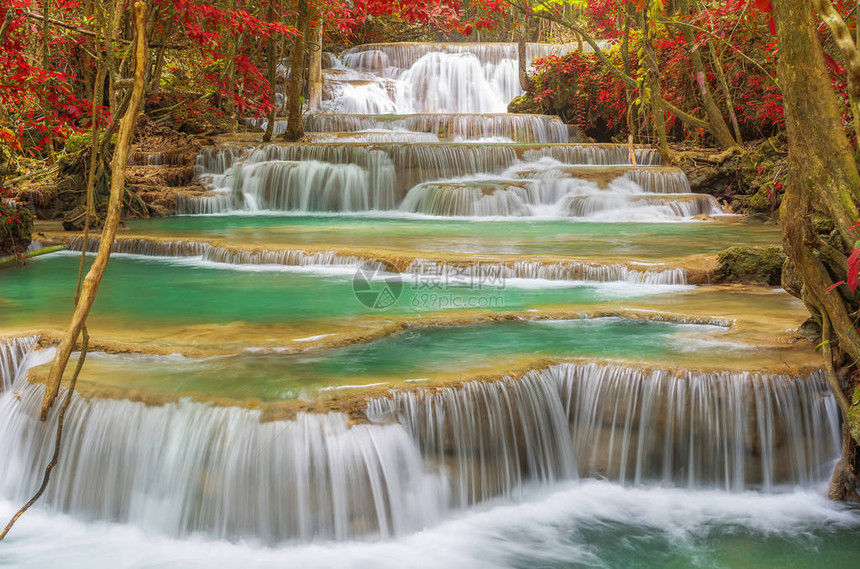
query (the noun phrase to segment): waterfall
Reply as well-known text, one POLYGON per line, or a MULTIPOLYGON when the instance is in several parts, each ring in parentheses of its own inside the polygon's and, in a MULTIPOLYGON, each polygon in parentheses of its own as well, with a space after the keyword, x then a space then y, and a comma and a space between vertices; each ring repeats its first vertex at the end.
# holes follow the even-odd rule
MULTIPOLYGON (((534 173, 545 185, 576 174, 575 169, 564 170, 541 163, 549 159, 556 160, 555 165, 627 165, 629 157, 628 148, 611 145, 532 145, 448 143, 440 144, 349 143, 329 142, 310 144, 269 145, 241 150, 231 147, 216 150, 208 149, 198 158, 197 175, 216 189, 207 196, 184 196, 177 200, 177 210, 184 214, 219 213, 235 210, 349 211, 394 210, 410 190, 426 182, 466 177, 499 175, 512 168, 513 175, 524 178, 534 173)), ((638 177, 627 167, 616 174, 643 186, 646 191, 682 193, 690 187, 680 169, 661 169, 638 177)), ((639 150, 641 160, 659 160, 659 155, 648 150, 639 150)))
MULTIPOLYGON (((214 407, 185 401, 156 407, 125 400, 85 400, 75 395, 65 420, 62 457, 41 504, 82 518, 134 524, 179 538, 199 532, 215 538, 242 539, 272 543, 291 540, 344 539, 362 536, 390 537, 416 531, 441 520, 447 497, 437 475, 428 473, 417 449, 401 426, 350 425, 346 414, 300 415, 293 421, 260 422, 260 412, 228 407, 214 407)), ((0 396, 0 454, 5 458, 0 490, 5 498, 22 502, 31 496, 53 451, 57 408, 44 424, 37 419, 43 388, 21 380, 14 386, 20 400, 8 393, 0 396)))
MULTIPOLYGON (((182 240, 160 240, 140 238, 118 238, 114 240, 111 253, 163 257, 190 257, 203 256, 206 251, 212 247, 209 243, 200 241, 182 240)), ((75 236, 68 240, 70 250, 80 251, 85 243, 83 237, 75 236)), ((101 239, 97 237, 89 237, 86 248, 87 252, 93 253, 97 252, 101 239)))
MULTIPOLYGON (((570 139, 567 126, 558 117, 541 115, 481 114, 427 113, 397 116, 351 115, 327 114, 308 114, 303 118, 306 131, 323 133, 332 132, 337 133, 382 130, 394 133, 425 133, 453 142, 489 139, 506 139, 510 141, 528 143, 568 143, 570 139)), ((286 121, 276 121, 275 131, 284 130, 286 121)), ((253 125, 265 128, 265 120, 254 120, 253 125)))
MULTIPOLYGON (((630 164, 629 147, 623 145, 601 144, 587 144, 583 145, 561 145, 545 146, 526 150, 521 157, 525 161, 537 161, 543 158, 551 158, 565 164, 614 165, 623 165, 630 164)), ((643 166, 657 166, 663 163, 658 152, 652 149, 644 148, 635 148, 634 153, 637 164, 643 166)))
POLYGON ((25 336, 27 337, 0 338, 0 392, 8 390, 16 377, 20 367, 24 362, 27 355, 35 345, 38 340, 38 336, 25 336))
MULTIPOLYGON (((402 211, 439 216, 498 217, 530 216, 575 217, 593 220, 630 221, 645 221, 722 214, 722 210, 713 196, 688 193, 664 193, 665 188, 673 188, 674 171, 644 179, 661 193, 651 193, 624 175, 610 181, 604 190, 595 182, 577 178, 575 169, 562 172, 568 177, 559 177, 560 170, 546 170, 542 173, 514 168, 505 174, 519 176, 519 180, 486 180, 467 178, 420 184, 411 189, 399 207, 402 211), (535 180, 523 177, 535 173, 535 180)), ((585 176, 613 174, 611 170, 587 170, 580 174, 585 176)))
POLYGON ((473 282, 502 282, 507 279, 531 279, 608 282, 622 281, 634 284, 663 285, 684 285, 688 283, 687 274, 684 269, 657 267, 646 270, 633 269, 621 264, 571 261, 554 263, 531 261, 517 261, 505 263, 493 263, 485 262, 466 267, 448 264, 442 264, 427 260, 419 259, 414 261, 405 269, 404 273, 438 276, 444 277, 449 273, 455 273, 462 278, 464 275, 473 282))
POLYGON ((209 215, 226 213, 237 209, 232 192, 215 190, 207 193, 207 195, 192 195, 181 193, 176 195, 175 212, 178 215, 209 215))
POLYGON ((712 196, 691 194, 671 197, 656 195, 632 195, 620 193, 604 193, 587 195, 572 195, 565 198, 564 208, 572 217, 593 218, 607 218, 615 220, 645 220, 665 218, 687 218, 703 215, 718 215, 723 213, 718 203, 712 196))
POLYGON ((393 206, 394 198, 389 192, 379 191, 371 186, 372 180, 368 171, 354 164, 333 164, 310 160, 301 162, 285 161, 255 162, 236 166, 234 170, 233 192, 241 196, 244 207, 249 210, 304 211, 364 211, 374 209, 386 209, 393 206))
MULTIPOLYGON (((73 398, 66 418, 62 457, 42 504, 87 519, 129 523, 177 537, 200 532, 210 537, 270 542, 398 536, 438 523, 450 508, 460 508, 498 496, 515 496, 525 486, 600 475, 625 484, 776 491, 787 485, 811 486, 827 478, 829 462, 839 455, 838 411, 821 372, 799 377, 731 372, 684 372, 594 363, 570 363, 495 381, 472 381, 454 386, 395 392, 368 400, 366 412, 371 424, 352 425, 345 414, 300 414, 293 420, 261 421, 261 411, 180 401, 155 407, 132 401, 73 398)), ((57 407, 43 424, 37 417, 43 389, 19 375, 13 388, 0 395, 0 455, 5 456, 0 495, 18 502, 29 498, 53 449, 57 407)))
MULTIPOLYGON (((688 282, 686 269, 654 266, 644 270, 635 269, 623 264, 575 261, 552 262, 530 261, 480 261, 473 264, 438 262, 419 258, 410 262, 403 270, 403 274, 442 276, 455 273, 461 278, 465 272, 476 281, 499 281, 505 279, 530 279, 607 282, 621 281, 633 284, 664 285, 684 285, 688 282)), ((332 251, 320 251, 314 252, 292 249, 271 250, 255 248, 247 250, 216 245, 207 242, 184 240, 156 240, 144 238, 122 237, 115 239, 112 251, 116 253, 157 257, 198 257, 205 262, 240 265, 317 266, 354 267, 364 266, 381 269, 390 269, 394 260, 365 258, 353 255, 342 255, 332 251)), ((71 237, 69 241, 69 249, 80 251, 83 245, 83 237, 71 237)), ((90 237, 86 251, 97 252, 100 241, 99 237, 90 237)))
POLYGON ((828 478, 830 462, 839 456, 838 412, 822 373, 799 377, 741 372, 701 372, 638 368, 590 363, 562 364, 527 373, 521 381, 509 378, 495 382, 469 382, 460 386, 411 391, 393 391, 390 397, 370 400, 367 415, 376 422, 396 421, 408 428, 426 456, 435 456, 445 464, 452 483, 452 495, 461 503, 469 503, 493 493, 509 493, 520 480, 549 480, 561 477, 604 477, 626 484, 658 484, 691 488, 717 488, 734 491, 752 488, 770 492, 782 486, 816 484, 828 478))
POLYGON ((372 420, 380 422, 395 414, 416 440, 425 456, 443 466, 449 478, 453 505, 463 507, 500 495, 510 495, 526 481, 548 483, 577 477, 572 441, 561 401, 553 385, 533 373, 521 380, 507 379, 500 382, 469 382, 458 388, 448 387, 412 392, 394 392, 391 399, 377 399, 369 401, 367 415, 372 420))
MULTIPOLYGON (((523 92, 519 82, 517 44, 496 44, 464 43, 446 44, 413 43, 409 44, 369 44, 349 49, 342 54, 343 63, 350 70, 337 69, 325 75, 331 88, 326 94, 326 107, 340 113, 350 114, 447 113, 505 113, 509 102, 523 92)), ((562 55, 575 49, 575 45, 528 44, 526 56, 527 61, 551 54, 562 55)))
MULTIPOLYGON (((360 45, 347 50, 340 56, 344 64, 350 68, 377 71, 389 68, 402 70, 411 67, 421 58, 431 53, 462 54, 471 54, 484 63, 497 65, 504 60, 518 60, 518 47, 516 43, 469 43, 393 43, 360 45)), ((525 57, 529 61, 550 55, 562 56, 576 49, 576 44, 554 44, 528 43, 525 57)))
POLYGON ((402 211, 439 216, 503 216, 507 217, 529 215, 529 204, 535 203, 539 199, 529 186, 519 186, 514 182, 497 181, 475 182, 467 181, 459 184, 452 181, 444 182, 419 184, 409 191, 400 207, 402 211))
POLYGON ((423 56, 401 75, 396 97, 396 108, 401 112, 446 113, 456 112, 469 113, 504 113, 507 109, 507 102, 523 92, 517 80, 516 65, 499 68, 504 62, 495 65, 483 63, 472 53, 456 53, 432 52, 423 56))

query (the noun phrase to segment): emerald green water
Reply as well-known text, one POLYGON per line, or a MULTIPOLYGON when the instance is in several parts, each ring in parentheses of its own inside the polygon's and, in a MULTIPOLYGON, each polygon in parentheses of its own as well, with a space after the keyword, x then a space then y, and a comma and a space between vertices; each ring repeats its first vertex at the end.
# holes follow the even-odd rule
POLYGON ((779 242, 779 228, 774 226, 702 222, 678 223, 589 223, 561 220, 533 220, 510 218, 500 221, 433 220, 354 216, 261 215, 257 216, 185 216, 132 221, 128 223, 130 233, 165 237, 221 239, 233 245, 250 244, 391 248, 438 252, 534 255, 547 254, 564 256, 601 258, 622 257, 654 260, 706 253, 714 253, 733 245, 771 245, 779 242))
MULTIPOLYGON (((498 310, 521 310, 542 305, 587 304, 620 298, 639 297, 678 288, 614 283, 547 283, 543 288, 518 288, 509 283, 503 288, 452 287, 433 289, 404 277, 400 296, 395 303, 383 310, 369 308, 357 300, 353 292, 353 270, 336 270, 330 275, 298 270, 244 271, 243 267, 223 266, 215 268, 196 259, 145 258, 115 255, 110 262, 98 293, 90 322, 145 327, 242 322, 250 324, 284 324, 375 315, 413 315, 463 308, 498 310)), ((32 259, 24 268, 0 271, 0 325, 15 323, 18 327, 65 324, 71 316, 79 259, 78 254, 61 253, 32 259)))
MULTIPOLYGON (((605 318, 591 320, 523 321, 412 330, 367 343, 307 354, 286 355, 245 353, 231 356, 197 359, 172 356, 109 355, 96 354, 88 361, 83 379, 139 391, 235 398, 256 397, 265 400, 289 399, 340 386, 354 387, 376 382, 418 381, 454 373, 462 380, 486 371, 497 371, 500 363, 547 357, 603 357, 636 359, 676 355, 685 335, 718 333, 721 328, 605 318)), ((718 343, 711 350, 725 350, 718 343)))

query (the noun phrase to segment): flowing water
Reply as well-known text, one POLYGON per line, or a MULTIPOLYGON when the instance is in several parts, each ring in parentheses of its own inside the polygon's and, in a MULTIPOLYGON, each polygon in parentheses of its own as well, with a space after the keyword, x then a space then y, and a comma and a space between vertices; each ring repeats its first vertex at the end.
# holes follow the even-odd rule
MULTIPOLYGON (((741 223, 709 195, 693 194, 682 170, 664 166, 649 148, 583 143, 580 133, 554 117, 506 114, 507 103, 519 93, 516 44, 369 44, 326 59, 323 109, 305 116, 306 142, 261 144, 258 135, 226 136, 200 154, 195 170, 206 194, 178 196, 176 217, 131 222, 120 235, 88 324, 95 343, 66 417, 61 459, 44 499, 22 518, 0 552, 3 567, 264 567, 641 568, 855 567, 860 514, 825 500, 825 487, 840 446, 839 414, 811 347, 791 334, 805 316, 800 302, 773 288, 715 286, 712 255, 730 245, 777 245, 779 228, 741 223)), ((78 254, 58 253, 0 273, 0 514, 8 516, 31 495, 53 448, 57 409, 44 424, 37 419, 46 370, 73 303, 78 254)), ((94 250, 98 241, 50 234, 76 250, 94 250)), ((578 48, 530 44, 528 59, 578 48)), ((158 154, 134 156, 135 163, 158 166, 165 160, 158 154)))

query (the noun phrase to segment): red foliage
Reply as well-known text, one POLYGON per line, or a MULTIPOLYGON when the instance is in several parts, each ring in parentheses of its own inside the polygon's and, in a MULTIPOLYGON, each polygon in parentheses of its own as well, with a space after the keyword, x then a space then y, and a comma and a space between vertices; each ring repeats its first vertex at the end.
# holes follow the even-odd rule
POLYGON ((572 52, 562 57, 550 56, 536 60, 534 64, 537 73, 534 79, 535 99, 562 114, 565 119, 576 124, 584 131, 604 126, 611 131, 624 130, 627 107, 623 83, 617 79, 599 63, 594 55, 577 52, 572 52))

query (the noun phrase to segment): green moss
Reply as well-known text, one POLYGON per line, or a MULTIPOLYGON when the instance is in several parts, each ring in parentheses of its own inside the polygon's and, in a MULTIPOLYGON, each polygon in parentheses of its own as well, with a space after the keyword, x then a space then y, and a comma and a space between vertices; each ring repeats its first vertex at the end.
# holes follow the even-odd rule
POLYGON ((848 412, 846 419, 851 437, 860 445, 860 385, 854 391, 852 398, 852 404, 848 412))
POLYGON ((741 246, 736 246, 726 249, 718 254, 719 269, 726 281, 744 283, 765 283, 771 285, 780 285, 782 268, 786 258, 780 246, 757 247, 741 246))
POLYGON ((831 233, 834 229, 834 225, 832 220, 828 217, 818 214, 814 214, 811 219, 812 225, 815 231, 820 234, 827 234, 831 233))
POLYGON ((538 114, 544 113, 544 109, 542 104, 534 99, 527 93, 513 99, 508 106, 508 112, 511 113, 538 114))

